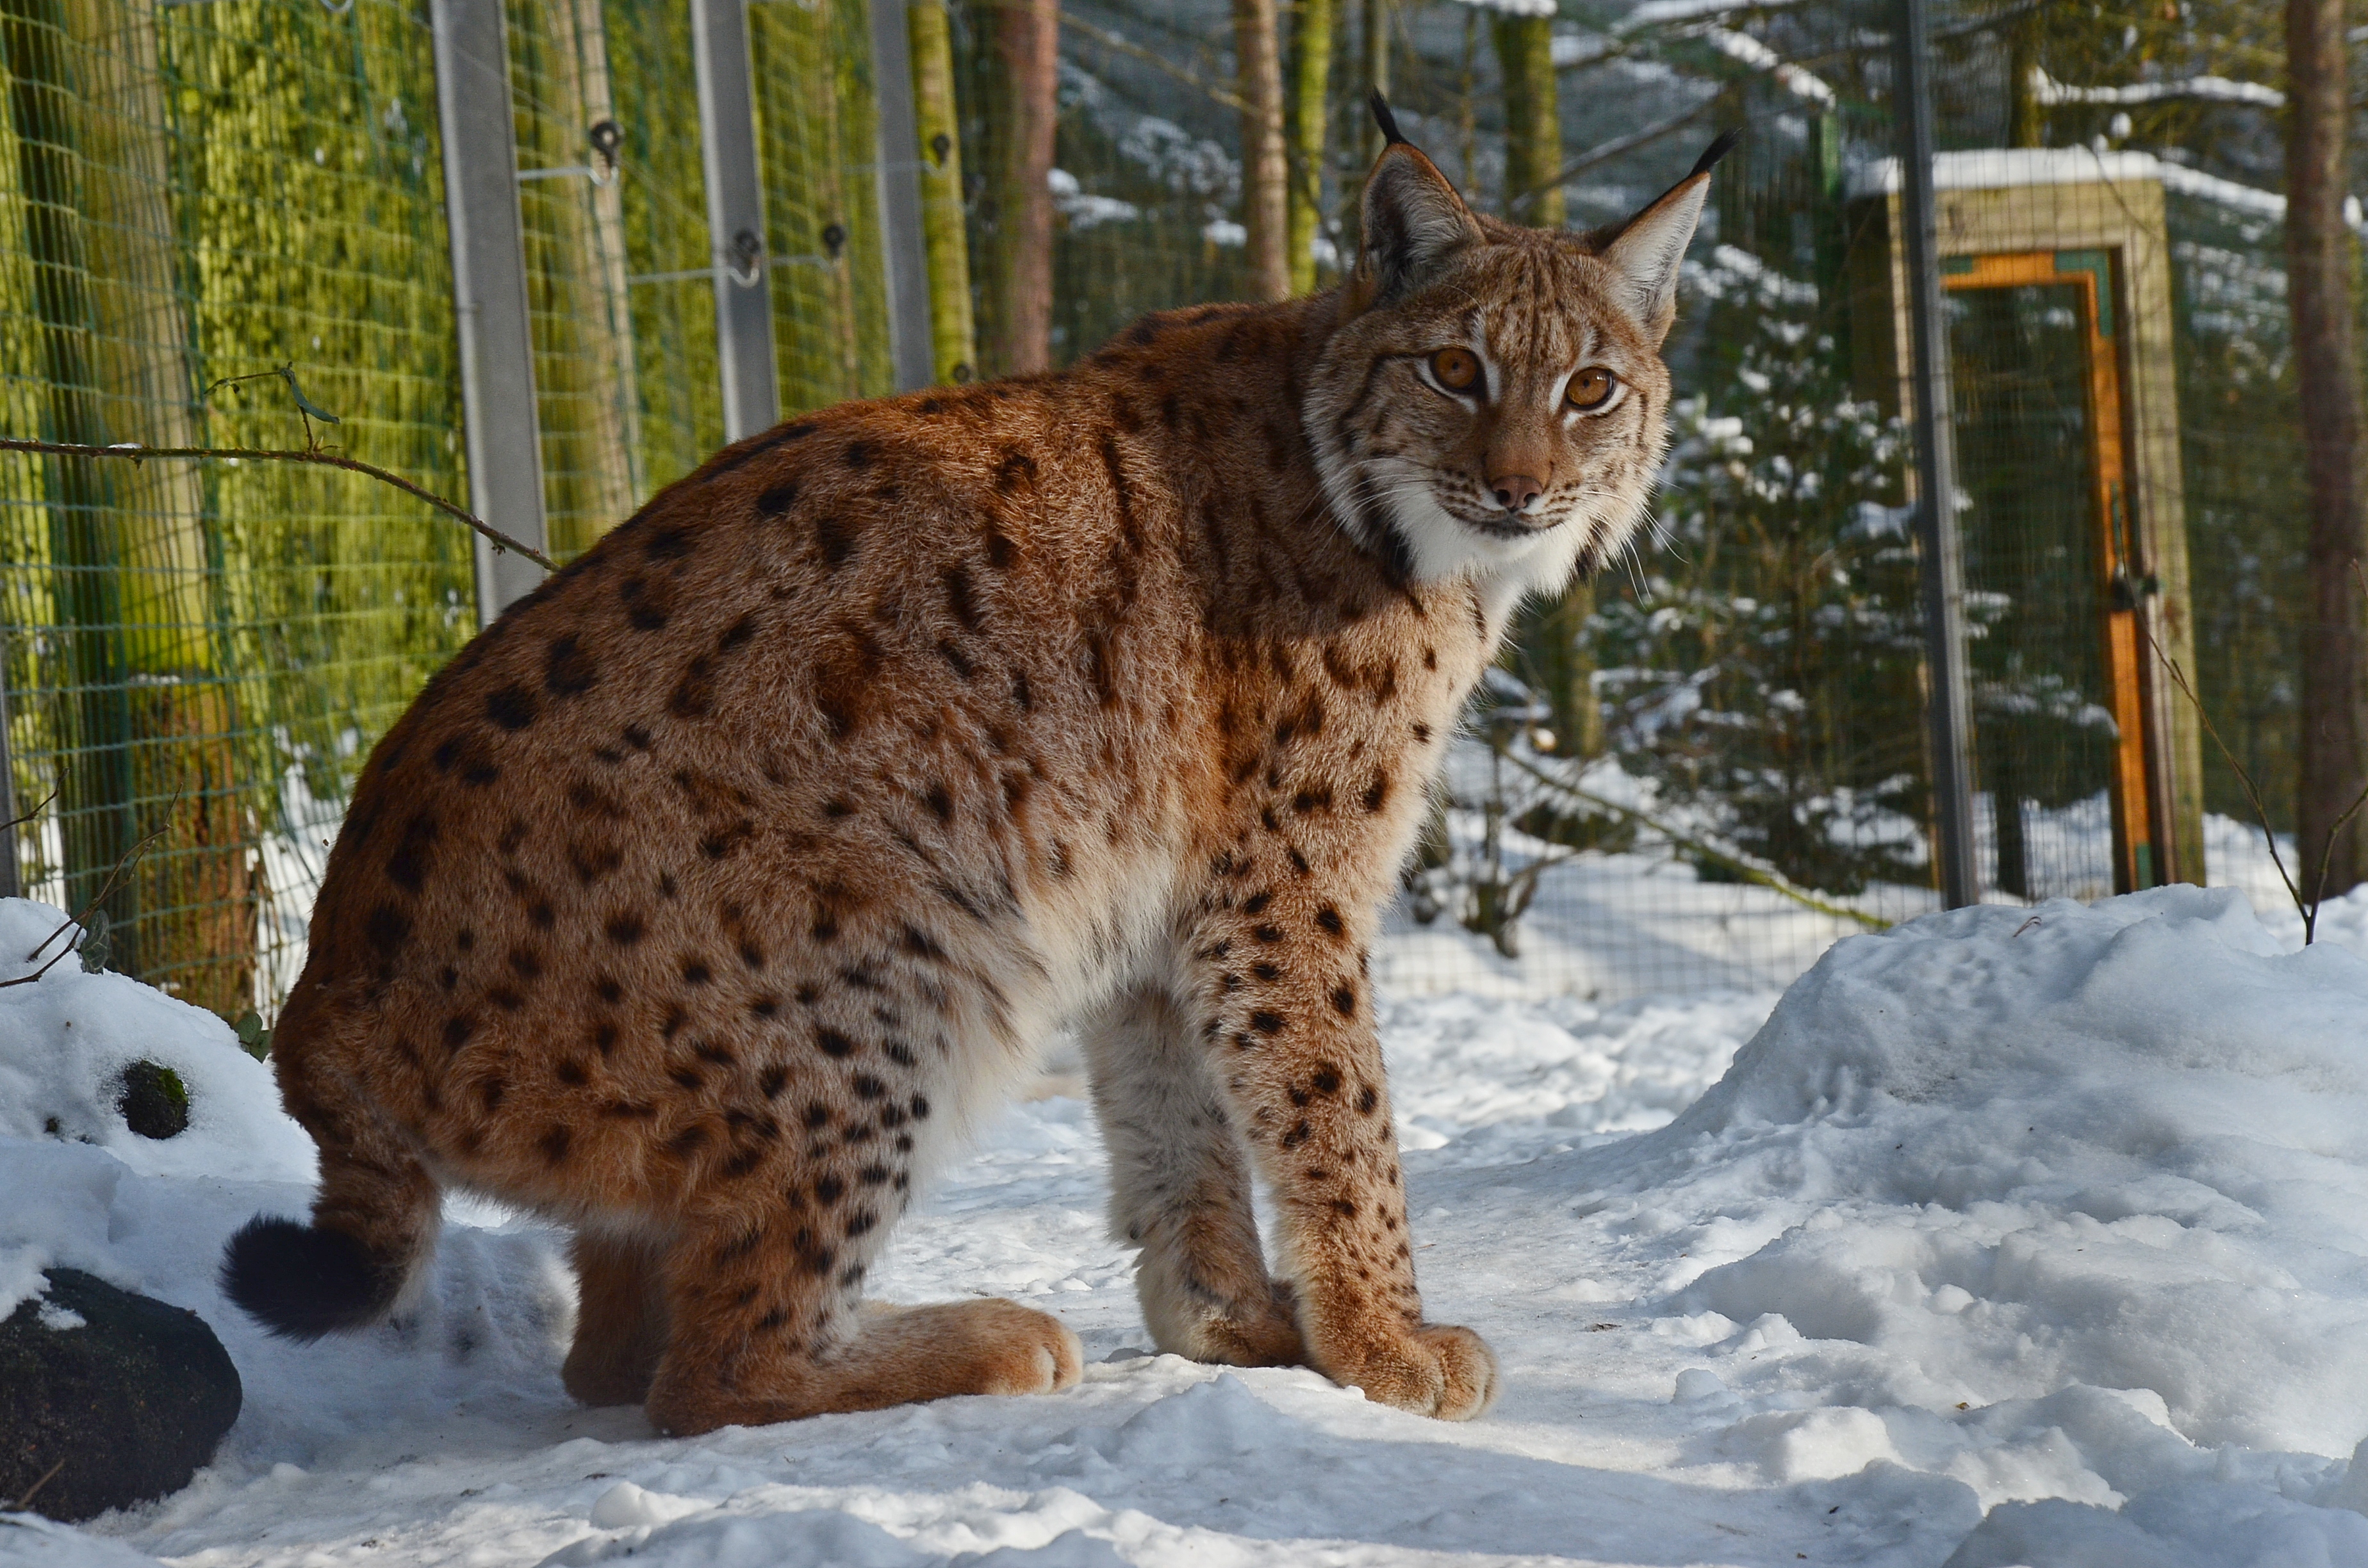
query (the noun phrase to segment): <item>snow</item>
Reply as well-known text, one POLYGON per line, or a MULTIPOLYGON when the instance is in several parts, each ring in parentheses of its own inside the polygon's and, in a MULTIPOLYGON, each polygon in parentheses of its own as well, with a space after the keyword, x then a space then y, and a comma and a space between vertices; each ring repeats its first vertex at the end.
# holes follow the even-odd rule
MULTIPOLYGON (((61 968, 0 996, 0 1290, 47 1261, 70 1263, 203 1312, 241 1368, 247 1403, 216 1461, 178 1495, 75 1528, 0 1515, 0 1561, 81 1568, 235 1564, 1082 1565, 1676 1563, 2330 1565, 2368 1563, 2368 896, 2332 909, 2312 949, 2232 890, 2169 889, 2095 903, 1963 910, 1839 941, 1790 990, 1592 1002, 1575 995, 1400 994, 1383 1014, 1428 1307, 1490 1336, 1508 1392, 1487 1420, 1449 1426, 1374 1406, 1303 1369, 1223 1370, 1147 1352, 1123 1249, 1104 1239, 1099 1145, 1087 1108, 1063 1093, 1015 1104, 900 1233, 878 1287, 898 1301, 996 1290, 1060 1313, 1087 1346, 1084 1385, 1058 1397, 964 1400, 663 1441, 637 1411, 576 1409, 557 1386, 573 1293, 553 1232, 483 1204, 456 1201, 427 1290, 404 1319, 311 1347, 267 1340, 219 1298, 211 1271, 224 1235, 256 1210, 302 1211, 311 1152, 221 1023, 120 978, 61 968), (110 1084, 133 1054, 171 1064, 191 1090, 191 1131, 149 1144, 112 1116, 110 1084)), ((0 903, 0 976, 59 919, 38 904, 0 903)))
MULTIPOLYGON (((2078 148, 1994 149, 1937 153, 1932 161, 1935 189, 1982 189, 2088 183, 2120 184, 2153 180, 2169 190, 2237 210, 2283 221, 2287 201, 2283 194, 2261 190, 2136 150, 2101 152, 2078 148)), ((1850 193, 1855 198, 1898 193, 1901 188, 1900 166, 1896 158, 1877 159, 1852 172, 1850 193)), ((2356 231, 2368 230, 2368 212, 2355 196, 2345 198, 2344 222, 2356 231)))

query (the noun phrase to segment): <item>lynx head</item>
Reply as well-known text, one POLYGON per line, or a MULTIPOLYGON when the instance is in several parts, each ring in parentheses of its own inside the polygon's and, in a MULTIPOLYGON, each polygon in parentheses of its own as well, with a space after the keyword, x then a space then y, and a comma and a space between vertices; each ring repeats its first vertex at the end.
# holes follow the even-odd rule
POLYGON ((1707 193, 1709 170, 1733 139, 1723 136, 1680 183, 1622 224, 1586 234, 1527 229, 1474 214, 1429 159, 1401 137, 1377 94, 1374 108, 1389 139, 1364 187, 1361 256, 1345 289, 1340 319, 1311 378, 1302 414, 1335 510, 1373 548, 1395 554, 1419 581, 1471 574, 1501 609, 1529 588, 1559 589, 1574 568, 1600 569, 1637 527, 1666 447, 1669 379, 1659 352, 1674 320, 1678 272, 1707 193))

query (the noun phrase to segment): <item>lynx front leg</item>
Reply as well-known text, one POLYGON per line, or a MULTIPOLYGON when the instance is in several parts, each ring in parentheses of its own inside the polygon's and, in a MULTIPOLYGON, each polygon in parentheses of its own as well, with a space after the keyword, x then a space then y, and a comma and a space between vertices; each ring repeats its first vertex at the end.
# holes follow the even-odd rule
POLYGON ((1212 923, 1195 955, 1203 1040, 1253 1154, 1275 1194, 1282 1244, 1311 1365, 1333 1379, 1397 1408, 1450 1419, 1469 1419, 1484 1412, 1497 1392, 1497 1363, 1485 1343, 1468 1329, 1425 1324, 1415 1280, 1403 1183, 1361 948, 1342 907, 1314 893, 1292 898, 1269 891, 1254 892, 1212 923))
POLYGON ((1110 1153, 1113 1237, 1140 1246, 1136 1282, 1146 1324, 1158 1348, 1199 1360, 1242 1366, 1302 1364, 1306 1358, 1288 1291, 1269 1278, 1252 1205, 1249 1166, 1224 1094, 1184 1017, 1163 993, 1146 989, 1123 996, 1083 1032, 1096 1107, 1110 1153))

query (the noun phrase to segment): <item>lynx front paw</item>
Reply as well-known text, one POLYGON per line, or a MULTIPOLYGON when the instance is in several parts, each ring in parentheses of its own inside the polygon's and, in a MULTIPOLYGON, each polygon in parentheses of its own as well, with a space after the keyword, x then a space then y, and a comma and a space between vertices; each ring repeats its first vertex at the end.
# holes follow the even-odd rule
POLYGON ((1494 1353, 1475 1333, 1463 1327, 1428 1324, 1368 1346, 1323 1368, 1338 1382, 1360 1389, 1368 1399, 1412 1413, 1451 1421, 1477 1418, 1494 1403, 1501 1384, 1494 1353))
POLYGON ((908 1389, 905 1399, 927 1399, 962 1394, 1038 1394, 1064 1391, 1082 1381, 1082 1343, 1058 1318, 998 1298, 903 1309, 866 1321, 863 1352, 867 1359, 894 1368, 908 1389))

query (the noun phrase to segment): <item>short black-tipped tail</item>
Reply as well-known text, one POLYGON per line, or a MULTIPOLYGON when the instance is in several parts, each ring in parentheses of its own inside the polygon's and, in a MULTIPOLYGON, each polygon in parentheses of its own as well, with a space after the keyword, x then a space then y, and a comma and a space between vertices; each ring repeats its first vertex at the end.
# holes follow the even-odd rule
POLYGON ((342 1232, 322 1229, 285 1218, 257 1217, 236 1233, 227 1244, 219 1278, 225 1296, 276 1335, 303 1341, 367 1326, 381 1319, 394 1304, 406 1271, 374 1259, 361 1242, 342 1232))

